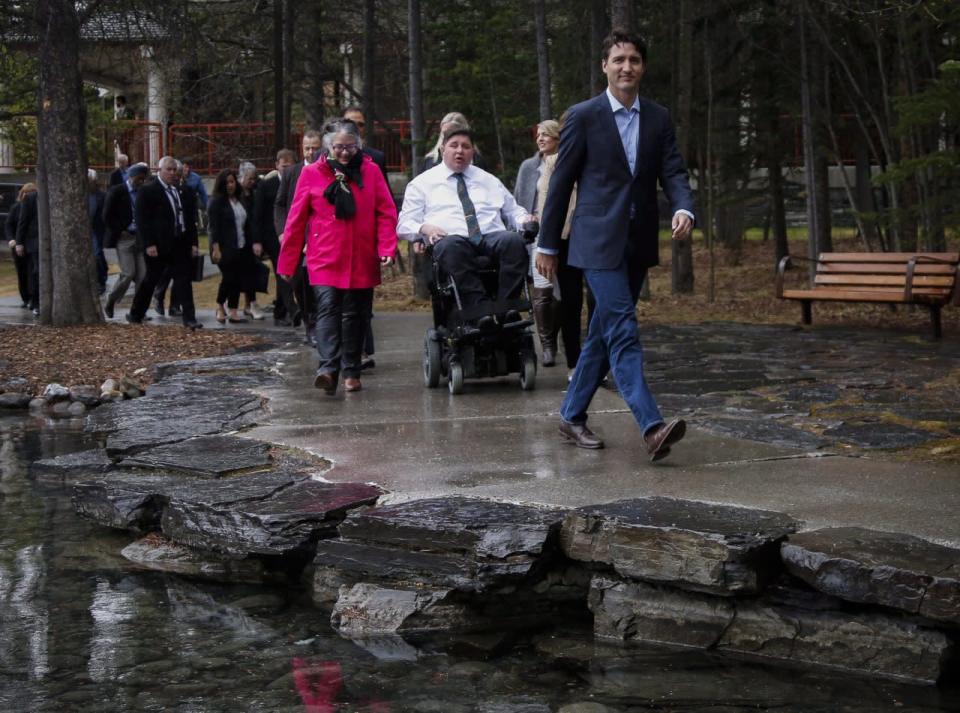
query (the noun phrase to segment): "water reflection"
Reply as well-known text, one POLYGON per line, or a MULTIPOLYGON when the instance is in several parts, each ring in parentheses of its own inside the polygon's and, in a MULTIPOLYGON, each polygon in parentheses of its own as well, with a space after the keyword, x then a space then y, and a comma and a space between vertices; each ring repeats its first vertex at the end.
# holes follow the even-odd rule
POLYGON ((431 711, 474 713, 480 711, 554 711, 590 702, 580 710, 753 710, 878 712, 960 710, 956 692, 742 663, 697 652, 673 653, 662 649, 597 645, 583 627, 522 637, 464 636, 410 640, 396 636, 347 641, 329 629, 329 613, 312 607, 305 591, 208 584, 140 570, 118 556, 131 537, 112 535, 76 517, 69 501, 69 489, 38 486, 28 478, 28 462, 91 446, 82 435, 65 427, 45 432, 0 418, 0 713, 28 711, 223 713, 244 711, 324 713, 431 711))

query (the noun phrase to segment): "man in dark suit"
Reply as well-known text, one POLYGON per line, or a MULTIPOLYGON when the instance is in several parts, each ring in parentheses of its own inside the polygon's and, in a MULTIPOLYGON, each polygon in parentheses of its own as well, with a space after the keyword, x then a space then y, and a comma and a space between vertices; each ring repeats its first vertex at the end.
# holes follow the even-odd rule
MULTIPOLYGON (((291 149, 281 149, 276 156, 275 170, 271 172, 259 182, 255 188, 253 214, 254 250, 258 244, 269 257, 273 265, 275 277, 280 245, 274 221, 274 207, 283 174, 294 163, 295 155, 291 149)), ((292 325, 295 317, 299 320, 298 309, 294 301, 290 285, 287 281, 276 278, 277 297, 274 308, 274 320, 276 325, 292 325)))
POLYGON ((196 206, 192 190, 180 188, 179 164, 172 156, 160 158, 157 178, 141 187, 137 192, 134 213, 139 238, 144 247, 147 269, 146 277, 137 287, 132 306, 126 318, 130 323, 142 323, 156 285, 168 269, 173 280, 172 299, 182 306, 182 317, 184 326, 194 330, 203 326, 196 320, 191 281, 193 260, 199 253, 196 223, 196 206))
POLYGON ((109 186, 120 185, 124 183, 128 177, 128 171, 129 159, 127 155, 122 153, 117 156, 117 168, 109 175, 109 186))
POLYGON ((38 192, 35 191, 24 196, 21 203, 16 234, 16 252, 19 257, 27 257, 29 261, 29 306, 34 316, 39 316, 39 231, 38 208, 38 192))
MULTIPOLYGON (((322 148, 322 137, 319 131, 311 129, 304 133, 302 143, 302 160, 287 168, 282 174, 274 205, 274 224, 278 237, 283 235, 286 219, 296 191, 296 186, 303 168, 313 162, 322 148)), ((314 329, 316 301, 308 280, 305 263, 301 262, 300 268, 289 284, 299 306, 305 330, 305 343, 314 344, 314 329)))
POLYGON ((570 108, 562 129, 557 164, 548 188, 535 267, 550 280, 556 274, 561 234, 572 189, 576 183, 578 192, 570 236, 569 265, 580 267, 597 302, 585 344, 561 408, 560 433, 582 448, 602 448, 604 442, 586 426, 589 403, 611 366, 618 388, 642 431, 651 461, 664 458, 685 433, 685 423, 679 419, 665 423, 643 376, 643 356, 636 317, 636 302, 648 268, 658 265, 658 231, 657 186, 658 180, 671 204, 673 239, 688 239, 693 226, 693 201, 685 166, 678 149, 674 130, 666 109, 637 95, 646 66, 646 47, 639 35, 615 29, 602 44, 602 68, 609 82, 605 93, 570 108))

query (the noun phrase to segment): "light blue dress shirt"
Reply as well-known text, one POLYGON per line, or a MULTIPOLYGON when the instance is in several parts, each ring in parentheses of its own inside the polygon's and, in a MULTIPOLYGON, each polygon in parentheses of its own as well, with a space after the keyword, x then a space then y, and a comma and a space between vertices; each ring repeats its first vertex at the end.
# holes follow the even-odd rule
POLYGON ((633 104, 628 108, 624 107, 612 94, 608 88, 606 93, 611 106, 631 173, 635 174, 639 133, 639 98, 635 97, 633 104))

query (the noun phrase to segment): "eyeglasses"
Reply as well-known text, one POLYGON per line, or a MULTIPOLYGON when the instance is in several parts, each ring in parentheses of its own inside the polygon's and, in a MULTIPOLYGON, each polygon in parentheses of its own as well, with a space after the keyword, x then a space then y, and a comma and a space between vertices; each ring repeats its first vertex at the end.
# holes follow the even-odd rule
POLYGON ((341 144, 335 144, 331 145, 331 151, 335 153, 354 153, 358 150, 358 146, 354 142, 354 144, 345 145, 341 144))

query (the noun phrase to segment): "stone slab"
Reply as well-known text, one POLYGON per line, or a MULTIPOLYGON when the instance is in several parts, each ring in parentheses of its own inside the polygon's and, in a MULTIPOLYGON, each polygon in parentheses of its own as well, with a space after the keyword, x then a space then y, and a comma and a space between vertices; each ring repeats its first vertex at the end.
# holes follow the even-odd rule
POLYGON ((163 493, 179 485, 181 478, 177 476, 147 475, 132 477, 109 473, 98 479, 75 483, 73 494, 73 505, 78 514, 103 526, 143 533, 159 529, 161 511, 163 506, 163 493))
POLYGON ((863 420, 853 420, 825 429, 824 435, 840 441, 852 443, 863 448, 893 449, 914 447, 943 438, 942 434, 933 431, 885 422, 865 419, 863 420))
POLYGON ((860 611, 829 610, 785 606, 762 598, 741 600, 683 591, 670 587, 596 576, 591 584, 590 607, 594 614, 594 632, 597 637, 708 649, 750 657, 919 683, 931 684, 939 679, 952 654, 953 645, 945 634, 899 617, 860 611))
POLYGON ((268 568, 264 560, 256 558, 236 559, 224 557, 179 545, 156 533, 151 533, 124 548, 120 554, 131 562, 149 570, 219 582, 261 584, 284 584, 287 578, 284 574, 268 568))
POLYGON ((352 483, 326 483, 303 478, 292 484, 254 497, 231 496, 234 484, 249 478, 260 478, 265 476, 240 476, 227 481, 220 493, 212 493, 209 488, 200 491, 192 485, 171 496, 163 512, 161 527, 164 534, 174 541, 192 547, 242 557, 252 554, 280 556, 307 552, 320 538, 335 535, 336 527, 350 509, 373 504, 383 492, 374 485, 352 483))
POLYGON ((882 605, 933 619, 960 625, 960 550, 938 545, 914 536, 856 528, 828 528, 792 535, 781 547, 781 555, 788 571, 820 591, 853 602, 882 605))
POLYGON ((339 528, 343 539, 381 544, 413 550, 428 550, 452 553, 468 553, 480 557, 504 559, 516 555, 540 555, 559 531, 564 512, 560 510, 456 496, 450 496, 413 501, 380 507, 351 515, 339 528))
POLYGON ((92 477, 106 472, 113 468, 113 462, 103 449, 91 449, 35 461, 30 464, 30 474, 40 482, 55 483, 62 483, 92 477))
POLYGON ((671 583, 681 588, 729 595, 757 592, 780 571, 779 544, 788 534, 797 530, 800 524, 782 513, 678 499, 656 497, 620 501, 577 509, 567 514, 561 533, 562 549, 572 559, 612 566, 621 576, 657 582, 671 583))
POLYGON ((168 444, 147 450, 121 460, 118 465, 122 467, 177 471, 201 477, 218 478, 250 471, 263 470, 271 465, 270 444, 235 436, 215 435, 198 437, 172 444, 168 444))

